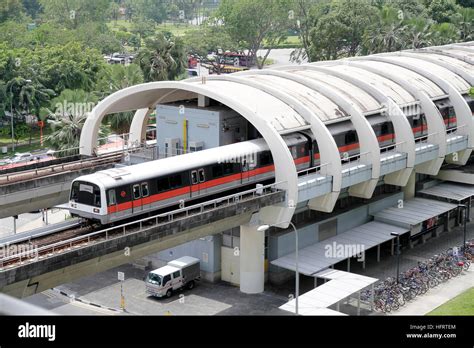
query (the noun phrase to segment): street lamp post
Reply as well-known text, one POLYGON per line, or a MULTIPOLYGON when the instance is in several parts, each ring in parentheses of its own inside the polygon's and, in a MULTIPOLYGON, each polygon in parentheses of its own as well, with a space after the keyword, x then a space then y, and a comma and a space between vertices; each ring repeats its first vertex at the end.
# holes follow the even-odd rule
MULTIPOLYGON (((15 152, 14 137, 14 125, 13 106, 13 87, 14 83, 11 83, 10 88, 10 98, 11 106, 10 110, 11 116, 11 130, 12 150, 13 154, 15 152)), ((28 79, 29 80, 23 80, 27 83, 31 83, 33 81, 28 79)))
MULTIPOLYGON (((287 223, 292 226, 293 229, 295 234, 295 259, 296 257, 295 266, 295 312, 298 316, 299 312, 298 302, 299 296, 299 279, 298 258, 298 248, 299 244, 298 239, 298 234, 297 230, 295 226, 291 221, 290 221, 279 223, 281 224, 286 223, 287 223)), ((276 226, 276 228, 279 224, 276 224, 272 225, 262 225, 257 228, 258 231, 263 232, 267 230, 271 227, 276 226)))
POLYGON ((467 205, 463 204, 459 204, 458 207, 464 209, 464 218, 463 235, 463 241, 462 248, 463 252, 465 250, 466 242, 467 221, 468 208, 467 205))
POLYGON ((13 108, 13 91, 12 93, 13 86, 13 82, 10 87, 10 98, 11 106, 10 110, 11 122, 11 131, 12 149, 12 153, 16 152, 15 151, 14 140, 14 127, 13 108))
POLYGON ((400 234, 396 232, 391 232, 391 235, 397 237, 397 268, 396 279, 397 285, 399 282, 400 264, 400 234))

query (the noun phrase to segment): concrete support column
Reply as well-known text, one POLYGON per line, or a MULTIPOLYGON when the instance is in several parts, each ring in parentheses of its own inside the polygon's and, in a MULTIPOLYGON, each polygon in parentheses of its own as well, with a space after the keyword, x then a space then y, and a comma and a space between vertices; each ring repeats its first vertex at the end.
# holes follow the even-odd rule
POLYGON ((198 96, 198 107, 208 107, 210 104, 210 98, 204 95, 200 94, 198 96))
POLYGON ((264 232, 257 231, 258 225, 252 225, 249 224, 240 226, 240 291, 244 293, 251 294, 260 293, 264 291, 264 232))
POLYGON ((417 174, 413 171, 410 176, 406 185, 406 186, 403 187, 402 190, 404 194, 404 200, 410 199, 414 197, 415 195, 415 187, 416 179, 415 181, 416 175, 417 174))

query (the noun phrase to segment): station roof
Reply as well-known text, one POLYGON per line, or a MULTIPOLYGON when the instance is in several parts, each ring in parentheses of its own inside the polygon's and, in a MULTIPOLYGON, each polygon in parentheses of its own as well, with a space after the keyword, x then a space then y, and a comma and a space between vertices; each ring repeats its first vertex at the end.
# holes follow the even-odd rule
POLYGON ((403 207, 396 206, 385 209, 373 215, 375 220, 404 228, 410 229, 415 226, 425 221, 454 209, 457 208, 457 205, 440 201, 430 199, 418 198, 403 201, 403 207))
MULTIPOLYGON (((361 68, 340 64, 342 65, 329 66, 329 68, 336 71, 340 71, 359 78, 373 85, 386 95, 392 98, 397 104, 402 105, 412 103, 416 101, 415 97, 406 90, 401 86, 394 81, 388 78, 378 74, 370 72, 361 68)), ((363 63, 362 61, 358 63, 363 63)))
POLYGON ((370 113, 381 108, 382 107, 373 96, 361 88, 343 79, 323 72, 306 69, 308 66, 301 66, 291 70, 291 72, 306 78, 327 84, 350 99, 365 113, 370 113))
POLYGON ((474 187, 471 185, 445 182, 438 185, 419 191, 419 193, 429 196, 443 198, 459 202, 474 196, 474 187))
MULTIPOLYGON (((298 259, 298 269, 301 274, 311 276, 339 262, 356 255, 361 251, 356 248, 351 248, 354 246, 361 246, 366 251, 373 247, 395 238, 391 233, 396 232, 402 234, 408 232, 408 229, 376 221, 372 221, 309 246, 299 250, 298 259), (340 255, 334 249, 335 253, 328 257, 327 253, 328 246, 339 245, 343 246, 345 252, 340 255)), ((294 252, 272 261, 272 264, 295 272, 296 256, 294 252)))
MULTIPOLYGON (((372 60, 359 60, 358 63, 365 65, 368 67, 373 67, 390 74, 403 77, 407 82, 415 86, 419 89, 425 92, 432 98, 436 98, 447 94, 438 86, 438 85, 429 79, 423 76, 418 73, 406 68, 393 64, 387 62, 383 62, 372 60)), ((383 56, 389 58, 393 58, 390 56, 383 56)))
POLYGON ((474 59, 474 52, 469 52, 465 50, 457 49, 456 49, 454 45, 453 48, 444 48, 440 49, 440 51, 445 52, 447 52, 457 56, 461 58, 462 57, 468 57, 472 59, 474 59))
POLYGON ((434 74, 451 83, 455 87, 457 88, 459 92, 464 93, 469 90, 470 84, 465 81, 462 77, 443 67, 434 63, 428 61, 424 59, 422 54, 418 54, 418 58, 395 55, 396 54, 388 56, 390 60, 411 64, 415 66, 420 69, 426 70, 434 74))
POLYGON ((306 106, 312 110, 323 122, 330 121, 334 121, 335 119, 344 118, 349 115, 337 105, 325 96, 310 88, 297 82, 277 76, 265 75, 251 75, 247 77, 269 86, 277 87, 282 90, 301 101, 306 106))
POLYGON ((419 50, 421 51, 417 51, 420 55, 420 59, 423 59, 423 57, 428 57, 436 60, 442 62, 455 66, 469 74, 472 74, 473 69, 472 65, 460 59, 458 59, 448 56, 437 53, 435 51, 423 50, 419 50))
MULTIPOLYGON (((314 275, 318 277, 329 279, 329 281, 318 287, 303 294, 298 297, 298 315, 345 315, 347 314, 327 308, 328 307, 335 304, 368 287, 378 281, 379 279, 333 269, 329 269, 314 275)), ((297 300, 293 299, 278 308, 295 313, 296 301, 297 300)))

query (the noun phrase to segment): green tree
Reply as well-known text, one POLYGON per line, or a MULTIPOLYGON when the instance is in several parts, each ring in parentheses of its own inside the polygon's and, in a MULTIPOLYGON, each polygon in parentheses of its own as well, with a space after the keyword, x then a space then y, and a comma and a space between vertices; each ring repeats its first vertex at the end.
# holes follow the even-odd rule
POLYGON ((153 22, 145 20, 141 21, 138 21, 133 23, 131 31, 133 33, 138 36, 138 50, 142 45, 142 41, 154 33, 154 30, 155 26, 153 22))
POLYGON ((4 43, 8 45, 9 48, 20 48, 28 46, 30 38, 28 33, 26 24, 19 21, 9 20, 3 23, 0 22, 0 43, 4 43))
POLYGON ((330 11, 325 15, 320 18, 315 28, 312 29, 310 34, 311 42, 309 53, 312 60, 327 60, 336 59, 346 56, 354 56, 360 52, 364 34, 367 27, 377 19, 377 9, 366 0, 333 0, 330 11))
POLYGON ((109 12, 110 18, 112 18, 116 23, 120 15, 120 6, 118 3, 114 2, 112 2, 109 8, 109 12))
POLYGON ((41 14, 42 10, 42 9, 38 0, 22 0, 23 8, 24 6, 25 11, 31 18, 36 19, 39 14, 41 14))
POLYGON ((153 39, 146 39, 146 47, 141 50, 137 56, 137 60, 143 72, 146 81, 148 82, 153 81, 174 80, 182 76, 186 69, 187 61, 184 45, 181 39, 173 36, 171 33, 160 33, 153 39))
POLYGON ((7 100, 7 96, 6 85, 4 81, 0 80, 0 117, 4 117, 5 115, 6 106, 7 100))
POLYGON ((438 24, 434 24, 430 27, 433 34, 433 39, 432 41, 433 45, 444 45, 459 41, 460 39, 460 35, 459 31, 454 24, 448 23, 442 23, 438 24))
POLYGON ((21 1, 19 0, 3 0, 1 1, 0 2, 0 22, 7 21, 5 20, 12 19, 20 19, 24 11, 24 8, 21 1))
MULTIPOLYGON (((126 66, 120 65, 110 65, 102 71, 99 81, 96 88, 100 91, 100 99, 101 99, 110 94, 122 89, 144 82, 143 74, 139 66, 135 64, 131 64, 126 66)), ((129 132, 134 113, 132 112, 124 112, 120 113, 107 115, 106 120, 110 125, 111 129, 118 134, 124 134, 129 132)))
POLYGON ((427 11, 428 15, 434 20, 439 23, 451 22, 452 18, 457 12, 457 6, 454 0, 431 0, 428 2, 427 11))
MULTIPOLYGON (((20 115, 25 113, 29 115, 33 110, 33 114, 39 118, 40 108, 47 105, 51 97, 55 95, 53 90, 45 88, 41 83, 36 80, 32 81, 20 77, 16 77, 7 83, 5 88, 9 93, 9 99, 13 106, 13 111, 20 115)), ((31 143, 32 128, 30 129, 30 145, 31 143)))
POLYGON ((422 18, 418 19, 414 18, 407 21, 407 25, 404 34, 404 41, 405 43, 404 48, 411 49, 417 49, 429 46, 433 44, 433 36, 432 25, 431 20, 426 20, 422 18))
POLYGON ((69 28, 76 28, 81 24, 88 22, 106 22, 108 11, 110 4, 110 0, 92 0, 94 1, 86 0, 39 0, 44 12, 44 16, 46 19, 55 21, 69 28))
POLYGON ((76 154, 80 139, 81 131, 87 116, 87 112, 90 111, 90 106, 98 101, 92 94, 82 90, 64 90, 59 96, 51 101, 52 108, 47 110, 48 114, 47 122, 51 125, 52 133, 45 138, 49 146, 56 150, 64 150, 63 155, 67 155, 76 154))
POLYGON ((393 8, 399 11, 403 14, 404 19, 426 17, 426 9, 421 0, 388 0, 385 5, 393 8))
POLYGON ((461 8, 458 13, 458 15, 454 21, 454 25, 458 28, 461 41, 467 41, 474 40, 474 8, 461 8))
POLYGON ((331 0, 323 0, 319 1, 311 0, 294 0, 292 10, 294 10, 296 22, 293 23, 294 28, 297 30, 302 46, 301 48, 296 48, 291 54, 290 60, 297 62, 300 62, 304 60, 311 62, 313 58, 308 53, 310 50, 311 42, 311 38, 310 34, 312 29, 316 26, 319 19, 330 11, 330 6, 331 0))
POLYGON ((83 89, 89 91, 93 90, 99 72, 103 69, 106 64, 100 54, 96 50, 87 48, 78 43, 70 43, 60 46, 50 46, 39 49, 32 53, 24 52, 21 66, 28 70, 22 75, 38 76, 38 78, 47 88, 54 89, 58 95, 65 89, 83 89))
POLYGON ((473 8, 474 8, 474 0, 456 0, 457 4, 463 7, 470 8, 468 7, 473 8))
POLYGON ((364 53, 369 53, 390 52, 399 50, 403 48, 405 44, 404 39, 404 33, 407 29, 399 10, 385 5, 380 11, 378 21, 368 27, 364 34, 364 53))
POLYGON ((236 44, 248 50, 248 55, 255 61, 257 61, 257 52, 266 46, 267 48, 262 60, 257 62, 259 69, 263 68, 266 60, 272 48, 286 39, 290 23, 294 16, 291 12, 292 6, 292 0, 286 0, 258 1, 250 0, 223 0, 215 14, 217 20, 223 23, 224 29, 236 44))

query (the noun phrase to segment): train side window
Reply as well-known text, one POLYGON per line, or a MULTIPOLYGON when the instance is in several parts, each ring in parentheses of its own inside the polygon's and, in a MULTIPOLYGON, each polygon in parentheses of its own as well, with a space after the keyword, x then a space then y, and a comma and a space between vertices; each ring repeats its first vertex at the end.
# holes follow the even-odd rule
POLYGON ((116 196, 115 189, 112 189, 108 191, 108 198, 110 207, 112 205, 116 205, 117 201, 116 203, 116 196))
POLYGON ((355 131, 350 131, 346 133, 345 138, 345 143, 347 144, 351 144, 355 142, 356 142, 356 135, 355 131))
POLYGON ((259 165, 261 166, 265 166, 270 164, 272 160, 270 151, 265 151, 259 154, 259 165))
POLYGON ((217 164, 212 167, 212 174, 213 178, 218 178, 222 176, 223 176, 223 168, 222 164, 217 164))
POLYGON ((294 159, 298 158, 297 151, 297 150, 296 146, 292 146, 291 148, 290 146, 290 151, 292 155, 293 159, 294 159))
POLYGON ((204 169, 199 169, 198 173, 199 175, 199 182, 201 183, 205 181, 205 176, 204 169))
POLYGON ((223 166, 223 175, 229 175, 234 173, 234 167, 233 163, 225 163, 223 166))
POLYGON ((454 107, 449 107, 448 110, 448 116, 450 117, 454 117, 455 115, 454 107))
POLYGON ((175 175, 171 177, 170 178, 170 188, 173 189, 177 188, 182 187, 182 179, 181 174, 177 174, 179 175, 175 175))
POLYGON ((161 192, 169 190, 170 188, 169 178, 167 177, 163 177, 165 178, 160 178, 157 180, 158 192, 161 192))
POLYGON ((134 199, 139 199, 140 197, 140 185, 136 184, 137 185, 133 185, 133 195, 134 199))
POLYGON ((192 184, 196 184, 198 183, 197 172, 198 171, 194 170, 191 172, 191 176, 192 184))
POLYGON ((142 193, 142 197, 147 197, 149 194, 148 183, 142 183, 141 185, 142 193))
POLYGON ((79 189, 79 181, 78 183, 77 181, 72 184, 71 195, 71 199, 72 201, 77 202, 79 189))
POLYGON ((101 194, 99 189, 94 189, 94 206, 99 207, 101 207, 101 194))

